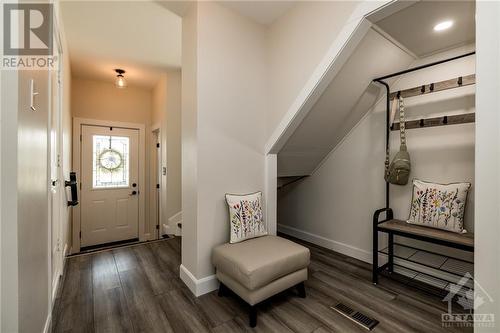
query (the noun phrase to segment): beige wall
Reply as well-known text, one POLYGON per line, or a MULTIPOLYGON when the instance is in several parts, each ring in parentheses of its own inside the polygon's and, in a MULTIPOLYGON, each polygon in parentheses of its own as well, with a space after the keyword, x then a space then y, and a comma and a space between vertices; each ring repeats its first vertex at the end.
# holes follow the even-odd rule
POLYGON ((148 205, 150 194, 150 160, 151 150, 147 147, 151 147, 151 124, 153 105, 153 98, 152 90, 146 88, 130 86, 124 89, 118 89, 113 83, 79 78, 73 77, 71 83, 71 109, 73 117, 102 120, 125 122, 141 124, 145 124, 145 147, 141 147, 145 150, 145 192, 145 213, 146 220, 144 233, 150 233, 152 238, 155 234, 155 222, 150 215, 150 210, 148 205))
POLYGON ((72 81, 71 88, 72 96, 71 101, 72 113, 73 117, 87 118, 94 119, 116 121, 139 123, 144 124, 149 127, 151 125, 152 103, 152 91, 148 89, 128 86, 126 89, 117 89, 113 83, 78 78, 74 77, 72 81))

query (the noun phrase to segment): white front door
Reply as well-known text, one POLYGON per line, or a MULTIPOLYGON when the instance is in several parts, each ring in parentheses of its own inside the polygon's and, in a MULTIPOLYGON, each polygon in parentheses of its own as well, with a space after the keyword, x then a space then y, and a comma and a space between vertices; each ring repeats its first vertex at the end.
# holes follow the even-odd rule
POLYGON ((119 241, 134 239, 139 237, 138 227, 139 211, 139 185, 138 181, 139 169, 138 159, 139 155, 139 130, 135 129, 82 125, 81 164, 81 247, 85 247, 119 241))

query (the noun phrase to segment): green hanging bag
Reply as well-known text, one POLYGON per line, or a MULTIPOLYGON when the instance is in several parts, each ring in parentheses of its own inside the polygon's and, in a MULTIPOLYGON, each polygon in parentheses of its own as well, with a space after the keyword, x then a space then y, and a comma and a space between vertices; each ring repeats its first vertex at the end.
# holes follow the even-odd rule
POLYGON ((411 170, 411 162, 409 153, 406 146, 405 123, 404 105, 403 98, 399 95, 399 112, 400 120, 399 118, 400 128, 400 148, 391 163, 389 163, 389 148, 386 152, 385 171, 385 178, 386 182, 396 185, 405 185, 408 183, 409 177, 411 170))

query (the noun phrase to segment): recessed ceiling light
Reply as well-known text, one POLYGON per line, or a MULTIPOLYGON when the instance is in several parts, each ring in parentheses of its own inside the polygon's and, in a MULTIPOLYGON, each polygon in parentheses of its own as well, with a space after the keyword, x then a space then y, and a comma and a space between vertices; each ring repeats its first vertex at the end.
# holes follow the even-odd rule
POLYGON ((453 21, 449 20, 438 23, 434 27, 434 31, 442 31, 448 29, 453 26, 453 21))

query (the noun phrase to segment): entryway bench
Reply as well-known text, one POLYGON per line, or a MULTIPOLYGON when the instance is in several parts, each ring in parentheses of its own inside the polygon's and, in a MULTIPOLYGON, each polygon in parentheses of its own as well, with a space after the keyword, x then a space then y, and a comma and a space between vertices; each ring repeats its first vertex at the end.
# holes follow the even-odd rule
MULTIPOLYGON (((373 252, 372 283, 378 284, 378 276, 381 271, 386 270, 393 273, 394 267, 394 236, 400 236, 445 246, 470 252, 474 252, 474 233, 463 233, 463 234, 427 227, 407 223, 406 221, 394 219, 392 209, 388 208, 384 208, 376 211, 373 217, 373 252), (387 252, 382 252, 388 256, 388 262, 380 267, 378 265, 379 248, 378 235, 379 231, 388 234, 388 241, 387 252), (387 218, 379 222, 379 216, 385 212, 387 218)), ((461 260, 457 258, 452 258, 455 260, 461 260)))

